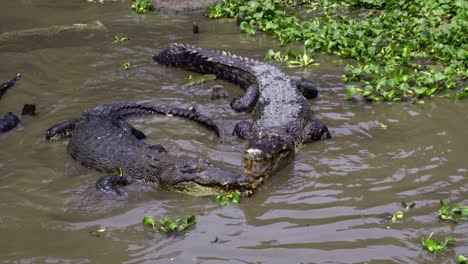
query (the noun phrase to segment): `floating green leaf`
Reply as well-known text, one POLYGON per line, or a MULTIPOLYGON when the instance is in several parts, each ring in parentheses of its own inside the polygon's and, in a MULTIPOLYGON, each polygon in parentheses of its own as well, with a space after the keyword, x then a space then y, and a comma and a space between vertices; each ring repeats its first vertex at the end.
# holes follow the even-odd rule
POLYGON ((409 205, 404 202, 401 203, 401 204, 404 208, 404 210, 399 210, 393 214, 391 219, 392 223, 394 223, 398 220, 399 220, 403 219, 405 214, 408 210, 413 208, 415 207, 415 203, 412 203, 409 205))
POLYGON ((450 236, 446 236, 444 243, 441 243, 440 241, 433 237, 434 232, 431 232, 431 233, 426 239, 422 238, 421 241, 423 248, 424 248, 429 251, 434 253, 438 253, 446 249, 447 245, 450 243, 454 243, 456 242, 454 238, 450 236))
POLYGON ((438 213, 439 217, 443 220, 447 220, 456 222, 460 221, 464 221, 468 220, 468 206, 460 206, 456 203, 454 204, 450 207, 448 203, 443 200, 440 200, 440 207, 438 211, 438 213))
POLYGON ((152 228, 155 228, 155 221, 154 217, 150 216, 144 216, 143 220, 143 224, 146 225, 152 226, 152 228))
POLYGON ((155 7, 151 0, 135 0, 131 7, 134 11, 140 14, 147 13, 145 12, 151 11, 155 9, 155 7))
POLYGON ((468 264, 468 258, 463 255, 458 255, 456 258, 456 263, 459 264, 468 264))
POLYGON ((114 36, 114 39, 113 44, 124 42, 129 40, 130 39, 126 37, 122 37, 114 36))
POLYGON ((126 70, 130 69, 131 67, 131 66, 130 62, 126 61, 127 62, 124 62, 121 64, 123 69, 126 70))
POLYGON ((154 229, 155 229, 159 232, 161 232, 169 234, 175 232, 183 231, 187 229, 187 228, 196 224, 196 219, 195 215, 190 215, 186 218, 179 218, 175 220, 175 221, 168 217, 164 217, 159 220, 159 225, 160 226, 156 227, 156 223, 154 217, 150 216, 145 216, 143 219, 143 224, 146 225, 150 226, 154 229))
POLYGON ((215 202, 222 206, 229 205, 230 203, 234 204, 238 204, 240 201, 240 194, 238 191, 234 191, 234 192, 227 194, 223 194, 219 195, 215 198, 212 199, 212 202, 215 202))

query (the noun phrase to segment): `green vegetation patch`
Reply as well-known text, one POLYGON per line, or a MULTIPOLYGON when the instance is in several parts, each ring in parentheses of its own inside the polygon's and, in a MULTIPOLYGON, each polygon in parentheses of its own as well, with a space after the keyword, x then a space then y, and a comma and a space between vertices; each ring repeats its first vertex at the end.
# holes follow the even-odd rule
POLYGON ((456 263, 459 264, 468 264, 468 258, 463 255, 458 255, 456 258, 456 263))
POLYGON ((155 7, 151 0, 135 0, 131 7, 134 11, 140 14, 146 13, 155 9, 155 7))
POLYGON ((212 199, 212 202, 218 203, 218 204, 223 206, 231 204, 238 204, 240 201, 240 193, 236 191, 233 192, 228 194, 223 194, 219 195, 215 198, 212 199))
POLYGON ((439 207, 438 213, 439 217, 443 220, 458 222, 460 221, 464 221, 468 220, 468 206, 460 206, 456 203, 451 206, 446 202, 444 200, 440 200, 440 209, 439 207))
POLYGON ((164 217, 159 220, 159 225, 160 226, 156 227, 156 222, 154 217, 152 216, 144 216, 143 220, 143 224, 147 226, 150 226, 157 231, 160 232, 164 233, 169 234, 176 232, 180 232, 185 230, 191 226, 195 225, 196 223, 196 219, 195 215, 189 215, 188 217, 184 218, 177 218, 176 220, 172 220, 172 219, 168 217, 164 217))
POLYGON ((422 238, 421 241, 423 248, 431 252, 436 253, 443 252, 441 251, 445 250, 448 245, 448 244, 456 242, 454 238, 450 236, 446 236, 444 243, 441 243, 440 241, 433 237, 434 232, 430 232, 432 233, 426 238, 422 238))
POLYGON ((391 220, 393 224, 394 223, 398 220, 399 220, 403 219, 405 214, 408 210, 413 208, 415 207, 415 203, 412 203, 409 205, 404 202, 402 202, 402 206, 404 207, 404 210, 399 210, 392 214, 391 220))
MULTIPOLYGON (((309 10, 299 19, 289 4, 297 1, 271 0, 251 0, 247 1, 228 0, 208 8, 207 13, 210 18, 235 17, 240 16, 243 20, 240 25, 243 32, 253 35, 259 30, 278 39, 281 44, 287 44, 294 40, 304 43, 304 52, 302 58, 310 58, 304 56, 306 52, 332 54, 353 60, 345 68, 346 74, 343 79, 348 84, 346 88, 347 97, 361 94, 371 100, 396 101, 429 97, 446 90, 465 85, 468 74, 468 0, 416 0, 412 1, 396 0, 344 0, 299 1, 309 10)), ((456 96, 457 101, 468 96, 468 87, 463 87, 456 96)), ((301 66, 314 64, 301 62, 295 57, 293 65, 301 66)))

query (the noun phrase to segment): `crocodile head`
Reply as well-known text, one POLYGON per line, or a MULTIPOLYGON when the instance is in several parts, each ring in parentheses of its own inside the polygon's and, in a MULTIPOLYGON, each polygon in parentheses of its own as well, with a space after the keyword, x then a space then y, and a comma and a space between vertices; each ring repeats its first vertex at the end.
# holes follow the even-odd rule
POLYGON ((236 173, 216 166, 206 160, 197 157, 193 158, 187 157, 178 157, 175 162, 176 166, 172 166, 163 173, 162 181, 162 185, 169 189, 197 196, 214 195, 237 191, 243 196, 249 196, 254 192, 249 177, 246 177, 240 173, 236 173))
POLYGON ((284 137, 276 134, 272 134, 260 131, 258 131, 250 141, 243 156, 244 168, 244 174, 254 179, 250 181, 262 181, 283 167, 287 165, 294 156, 294 145, 292 139, 287 136, 284 137))

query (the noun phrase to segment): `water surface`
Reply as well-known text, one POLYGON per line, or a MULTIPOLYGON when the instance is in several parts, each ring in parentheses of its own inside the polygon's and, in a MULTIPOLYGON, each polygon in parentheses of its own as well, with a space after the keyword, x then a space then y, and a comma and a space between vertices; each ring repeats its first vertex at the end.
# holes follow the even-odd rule
POLYGON ((317 119, 329 126, 334 139, 308 145, 299 151, 294 162, 268 181, 251 197, 242 199, 239 206, 221 207, 210 202, 210 198, 159 191, 148 185, 137 184, 123 188, 127 196, 115 198, 95 192, 94 183, 103 174, 78 164, 66 153, 67 141, 47 142, 43 139, 45 130, 53 124, 76 117, 84 110, 104 103, 129 101, 182 106, 196 106, 199 111, 216 121, 222 129, 223 143, 205 128, 178 118, 155 116, 134 119, 131 123, 148 135, 147 144, 159 143, 175 154, 199 155, 231 170, 240 170, 241 155, 245 142, 229 136, 236 123, 251 118, 248 114, 236 113, 228 107, 229 100, 211 101, 209 88, 216 83, 225 86, 231 97, 242 94, 240 88, 221 81, 195 87, 181 88, 177 85, 191 73, 152 63, 151 56, 172 42, 189 43, 210 49, 224 49, 240 55, 260 59, 270 47, 278 48, 273 40, 261 35, 251 37, 240 33, 233 21, 212 21, 199 14, 168 15, 153 13, 144 16, 132 14, 127 2, 99 5, 78 1, 23 1, 2 2, 4 13, 0 19, 0 32, 100 20, 108 27, 109 33, 78 34, 65 39, 56 37, 49 41, 20 42, 12 46, 0 46, 0 80, 7 80, 20 71, 25 77, 0 100, 0 114, 12 111, 19 114, 24 103, 37 103, 38 116, 22 118, 22 127, 0 136, 0 260, 5 263, 292 263, 452 263, 457 254, 468 254, 468 223, 442 223, 437 216, 440 198, 468 206, 467 160, 468 104, 464 101, 457 103, 441 98, 428 99, 425 104, 394 103, 358 104, 345 101, 341 77, 344 64, 334 57, 318 56, 319 66, 305 71, 284 68, 285 72, 314 80, 320 85, 320 97, 310 102, 317 119), (144 215, 184 217, 190 214, 197 214, 197 223, 188 236, 175 238, 153 232, 140 224, 144 215), (457 241, 454 247, 437 256, 422 250, 419 240, 431 232, 438 236, 453 235, 457 241), (391 224, 388 216, 401 209, 401 201, 416 203, 416 208, 409 211, 403 220, 391 224), (114 35, 129 37, 131 41, 112 45, 114 35), (95 237, 88 232, 101 228, 108 229, 101 237, 95 237), (193 35, 191 31, 194 20, 200 25, 201 34, 193 35), (132 69, 124 71, 120 63, 131 61, 132 69))

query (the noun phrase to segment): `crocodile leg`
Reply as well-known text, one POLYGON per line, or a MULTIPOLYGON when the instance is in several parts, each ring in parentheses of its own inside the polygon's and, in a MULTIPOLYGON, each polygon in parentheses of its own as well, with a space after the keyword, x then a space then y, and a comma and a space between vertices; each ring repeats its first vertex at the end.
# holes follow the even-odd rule
MULTIPOLYGON (((3 119, 0 119, 0 133, 7 132, 12 129, 16 127, 20 122, 20 121, 17 116, 10 112, 8 113, 7 113, 3 119)), ((4 83, 0 84, 0 99, 4 93, 10 88, 14 86, 17 80, 19 80, 20 76, 19 72, 15 77, 11 79, 4 83)))
POLYGON ((3 119, 0 119, 0 133, 9 131, 10 130, 16 127, 20 122, 20 121, 17 116, 10 112, 8 113, 7 113, 3 119))
POLYGON ((110 176, 105 176, 100 178, 96 183, 96 189, 103 192, 107 194, 120 195, 122 195, 121 194, 120 190, 116 187, 120 186, 124 186, 128 185, 132 183, 129 179, 128 177, 122 176, 116 176, 112 175, 110 176))
POLYGON ((237 112, 248 112, 252 111, 257 101, 259 96, 259 92, 258 87, 257 85, 251 85, 246 90, 244 95, 234 98, 230 104, 231 108, 237 112))
POLYGON ((75 125, 77 121, 78 123, 78 119, 73 119, 75 120, 66 121, 56 124, 49 128, 46 132, 45 139, 50 141, 57 140, 68 137, 72 136, 75 125))
POLYGON ((15 77, 2 84, 0 84, 0 97, 10 88, 15 85, 16 81, 22 76, 18 73, 15 77))
POLYGON ((318 90, 316 84, 312 81, 300 77, 294 76, 290 76, 291 84, 298 89, 305 98, 310 99, 316 98, 318 95, 318 90))
POLYGON ((302 143, 305 144, 314 141, 322 140, 331 138, 331 134, 329 132, 328 127, 324 124, 320 122, 316 121, 311 121, 304 129, 302 135, 302 143))
POLYGON ((248 121, 242 121, 238 123, 237 123, 232 133, 233 136, 236 136, 242 139, 247 139, 251 137, 252 131, 252 122, 248 121))
POLYGON ((159 153, 161 153, 166 152, 167 154, 167 150, 161 145, 159 144, 155 144, 153 145, 149 145, 148 148, 154 150, 155 150, 159 153))

